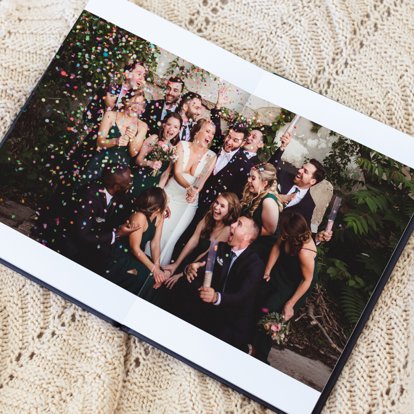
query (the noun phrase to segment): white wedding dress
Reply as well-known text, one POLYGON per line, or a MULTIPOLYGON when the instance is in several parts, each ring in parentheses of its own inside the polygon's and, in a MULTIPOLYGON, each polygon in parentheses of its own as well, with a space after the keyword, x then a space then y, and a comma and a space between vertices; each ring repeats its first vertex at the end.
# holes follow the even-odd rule
MULTIPOLYGON (((171 213, 170 217, 164 221, 161 240, 161 256, 160 261, 162 266, 170 263, 172 254, 176 243, 191 222, 196 212, 198 205, 198 195, 194 202, 190 203, 186 202, 186 191, 175 179, 172 175, 164 189, 168 196, 168 203, 171 213)), ((197 179, 207 173, 208 167, 212 161, 212 157, 216 158, 216 154, 212 151, 208 150, 201 159, 195 171, 194 175, 187 173, 182 174, 186 181, 193 185, 197 179)), ((185 171, 190 157, 190 143, 185 141, 181 141, 183 152, 182 160, 178 160, 175 162, 182 162, 182 171, 185 171)))

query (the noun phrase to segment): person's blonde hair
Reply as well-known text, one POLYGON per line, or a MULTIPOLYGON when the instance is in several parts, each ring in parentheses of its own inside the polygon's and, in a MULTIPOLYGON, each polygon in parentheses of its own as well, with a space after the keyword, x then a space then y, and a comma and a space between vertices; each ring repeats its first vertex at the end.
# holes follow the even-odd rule
MULTIPOLYGON (((246 183, 243 192, 242 201, 241 199, 242 210, 252 216, 254 212, 258 207, 263 198, 268 194, 274 194, 278 199, 277 181, 276 172, 276 168, 272 164, 268 163, 263 163, 255 166, 251 168, 251 171, 256 171, 258 174, 261 181, 266 181, 267 185, 257 194, 251 192, 250 188, 249 183, 246 183)), ((281 206, 279 202, 279 208, 281 211, 281 206)))
MULTIPOLYGON (((215 131, 216 127, 214 123, 211 119, 204 118, 200 118, 194 125, 191 130, 190 133, 190 142, 194 142, 196 136, 198 132, 202 129, 205 124, 211 124, 214 128, 215 131)), ((209 143, 209 148, 212 144, 214 139, 209 143)))

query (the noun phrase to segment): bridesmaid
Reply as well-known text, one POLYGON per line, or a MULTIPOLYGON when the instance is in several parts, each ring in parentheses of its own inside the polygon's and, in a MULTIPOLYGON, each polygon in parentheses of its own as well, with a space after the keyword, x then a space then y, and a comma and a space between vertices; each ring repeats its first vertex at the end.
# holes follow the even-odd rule
POLYGON ((250 216, 254 219, 261 229, 261 233, 259 237, 253 244, 253 246, 265 264, 266 263, 271 249, 276 239, 276 232, 278 224, 279 216, 282 206, 277 197, 277 189, 276 168, 271 164, 267 163, 265 164, 259 164, 251 168, 247 183, 244 189, 241 202, 242 208, 242 214, 250 216))
POLYGON ((132 158, 136 157, 141 148, 148 129, 147 124, 139 119, 139 117, 145 109, 146 101, 142 90, 137 90, 122 98, 122 106, 124 109, 117 112, 111 111, 106 112, 103 119, 100 123, 97 140, 97 152, 81 173, 81 184, 88 183, 100 178, 105 167, 113 165, 120 165, 129 166, 132 158))
POLYGON ((230 225, 236 221, 240 214, 240 202, 235 193, 225 192, 218 196, 211 206, 209 211, 206 215, 198 224, 194 233, 187 243, 174 263, 164 266, 164 271, 169 272, 172 276, 166 280, 165 285, 171 290, 182 275, 182 272, 176 274, 177 269, 183 269, 186 264, 198 261, 199 256, 204 256, 207 252, 210 246, 211 241, 226 242, 228 238, 230 230, 230 225))
POLYGON ((142 296, 147 291, 151 290, 153 283, 160 285, 164 282, 166 277, 164 272, 160 268, 159 262, 160 254, 160 241, 164 218, 164 214, 167 208, 167 196, 163 189, 156 187, 145 190, 135 201, 135 213, 129 218, 130 226, 138 229, 130 234, 128 238, 122 238, 116 241, 114 252, 114 258, 113 262, 107 271, 105 277, 115 283, 135 294, 142 296), (150 242, 151 254, 152 260, 144 253, 145 245, 150 242))
MULTIPOLYGON (((267 283, 259 300, 261 307, 268 312, 276 312, 282 314, 286 322, 305 304, 306 299, 311 292, 317 281, 317 268, 316 263, 317 249, 310 230, 304 217, 300 214, 288 210, 281 215, 280 226, 281 234, 271 251, 265 270, 264 279, 267 283)), ((266 363, 272 344, 271 337, 262 331, 258 331, 255 340, 255 356, 266 363)))
POLYGON ((132 194, 136 197, 146 189, 158 185, 162 188, 165 186, 172 168, 172 163, 166 160, 164 161, 148 160, 147 158, 154 149, 155 144, 165 146, 167 150, 171 150, 179 141, 178 136, 183 122, 181 117, 178 113, 172 112, 167 115, 163 120, 158 135, 152 135, 145 140, 137 158, 135 163, 140 167, 133 169, 133 183, 132 194))
POLYGON ((212 241, 223 242, 227 242, 230 231, 230 224, 234 223, 238 218, 240 214, 240 203, 238 197, 233 193, 226 192, 220 194, 211 206, 209 211, 206 215, 199 223, 193 235, 187 243, 176 261, 163 267, 166 273, 172 275, 164 283, 165 288, 162 291, 162 300, 160 304, 163 308, 191 323, 194 316, 194 310, 199 302, 198 287, 197 283, 189 283, 182 273, 185 266, 191 263, 199 261, 207 252, 212 241), (192 305, 195 300, 195 306, 192 305))

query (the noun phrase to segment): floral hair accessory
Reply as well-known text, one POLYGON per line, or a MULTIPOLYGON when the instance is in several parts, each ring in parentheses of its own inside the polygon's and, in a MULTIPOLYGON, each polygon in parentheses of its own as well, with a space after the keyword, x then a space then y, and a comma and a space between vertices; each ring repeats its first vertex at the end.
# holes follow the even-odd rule
POLYGON ((262 163, 255 165, 254 168, 259 171, 262 172, 266 171, 265 170, 265 163, 262 163))

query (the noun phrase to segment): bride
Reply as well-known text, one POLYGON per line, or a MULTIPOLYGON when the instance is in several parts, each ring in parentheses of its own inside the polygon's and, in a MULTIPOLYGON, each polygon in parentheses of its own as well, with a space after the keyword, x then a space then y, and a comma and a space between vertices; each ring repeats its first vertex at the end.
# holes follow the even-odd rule
POLYGON ((209 149, 213 139, 215 131, 215 126, 210 120, 204 119, 199 119, 192 129, 190 142, 182 141, 178 143, 176 147, 177 153, 177 160, 174 165, 173 175, 169 180, 165 188, 169 200, 170 216, 164 223, 161 240, 161 265, 166 265, 170 263, 174 247, 179 238, 193 219, 198 206, 198 195, 213 170, 216 160, 216 154, 209 149))

